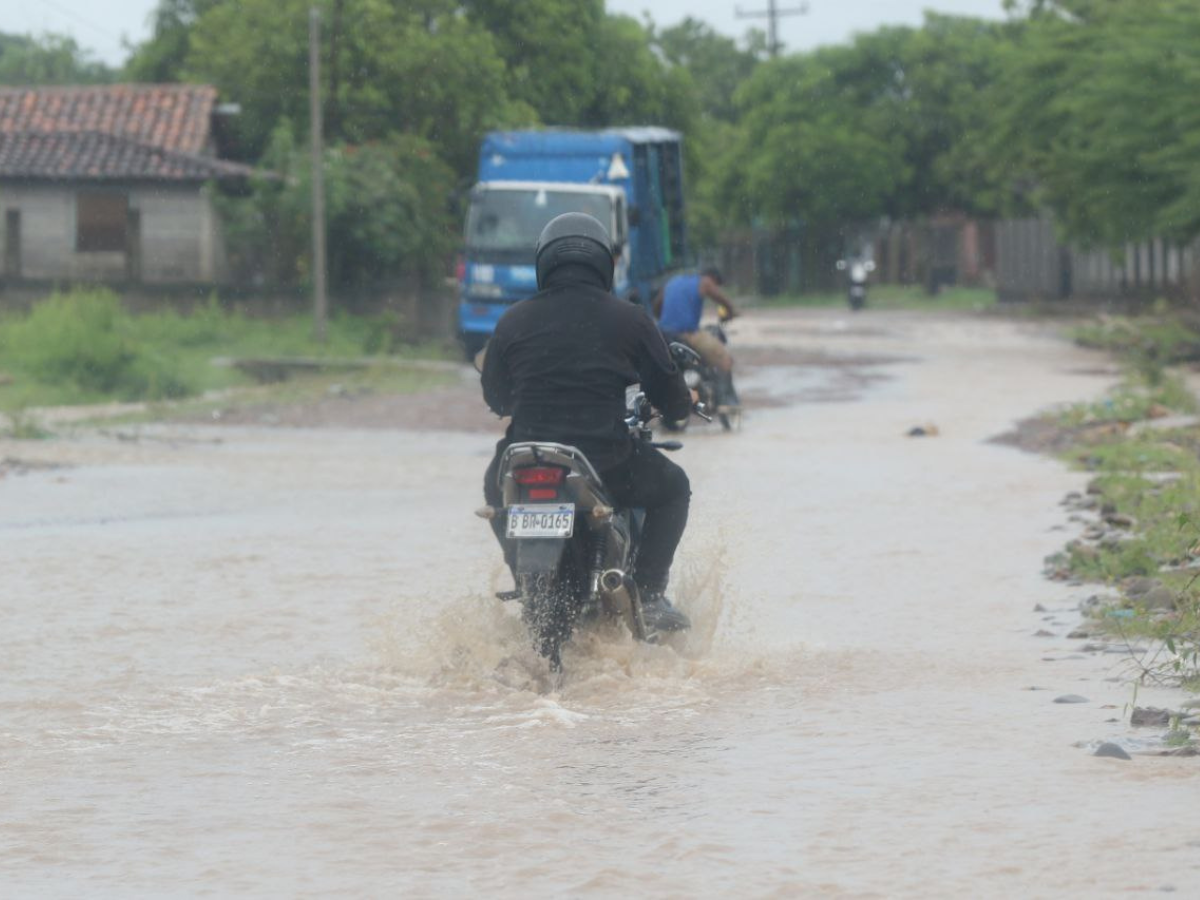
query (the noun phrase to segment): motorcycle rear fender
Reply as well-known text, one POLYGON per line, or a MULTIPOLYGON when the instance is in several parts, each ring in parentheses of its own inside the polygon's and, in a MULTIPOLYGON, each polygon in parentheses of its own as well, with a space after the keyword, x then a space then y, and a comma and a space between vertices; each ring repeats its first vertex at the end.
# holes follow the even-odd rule
POLYGON ((569 539, 542 538, 544 539, 529 539, 518 541, 516 551, 516 575, 552 573, 557 571, 562 555, 566 548, 569 539))
POLYGON ((526 465, 551 465, 560 466, 568 470, 565 487, 568 495, 579 506, 587 510, 599 505, 612 505, 603 491, 601 479, 584 455, 574 447, 546 442, 524 442, 511 445, 506 451, 501 461, 499 480, 505 505, 511 505, 520 501, 520 492, 512 475, 513 469, 526 465))

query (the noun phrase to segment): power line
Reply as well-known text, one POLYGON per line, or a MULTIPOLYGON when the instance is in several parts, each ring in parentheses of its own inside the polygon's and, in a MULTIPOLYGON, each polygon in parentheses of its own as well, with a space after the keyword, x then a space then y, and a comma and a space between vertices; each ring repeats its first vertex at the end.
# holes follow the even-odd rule
POLYGON ((90 28, 97 33, 116 41, 121 40, 118 36, 77 13, 69 8, 62 5, 54 0, 42 0, 43 3, 62 14, 90 28))
POLYGON ((798 7, 787 9, 777 9, 776 0, 768 0, 768 8, 764 10, 744 12, 739 7, 735 7, 735 15, 739 18, 768 18, 768 49, 771 56, 776 57, 781 46, 778 37, 778 19, 784 16, 793 15, 802 15, 808 12, 808 3, 803 3, 798 7))

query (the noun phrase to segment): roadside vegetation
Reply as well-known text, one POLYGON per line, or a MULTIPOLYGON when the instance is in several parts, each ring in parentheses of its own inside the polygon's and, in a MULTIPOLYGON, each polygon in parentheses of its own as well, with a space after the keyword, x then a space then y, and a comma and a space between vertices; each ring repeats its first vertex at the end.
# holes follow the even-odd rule
POLYGON ((311 318, 303 314, 261 320, 224 307, 214 297, 187 315, 171 310, 136 315, 125 310, 116 295, 106 290, 83 290, 52 295, 25 314, 8 314, 0 318, 0 411, 9 420, 4 432, 19 439, 45 436, 32 408, 123 401, 178 401, 216 391, 243 388, 288 377, 287 389, 276 389, 282 397, 318 390, 341 368, 340 383, 360 385, 363 389, 407 391, 428 383, 428 373, 421 377, 399 371, 375 372, 367 364, 444 358, 445 349, 435 344, 406 344, 402 322, 394 317, 333 316, 324 344, 313 339, 311 318), (237 360, 267 360, 297 357, 311 362, 300 370, 287 370, 271 365, 234 365, 237 360))
POLYGON ((1081 345, 1114 352, 1153 378, 1166 366, 1200 361, 1200 318, 1191 312, 1174 309, 1161 300, 1149 314, 1136 317, 1102 316, 1095 322, 1079 327, 1075 333, 1075 340, 1081 345))
POLYGON ((1068 505, 1090 522, 1083 535, 1048 561, 1053 575, 1111 587, 1109 598, 1091 609, 1096 628, 1119 635, 1133 643, 1149 641, 1149 649, 1135 654, 1142 678, 1174 682, 1200 692, 1200 417, 1200 405, 1185 383, 1185 373, 1171 370, 1166 364, 1194 358, 1196 334, 1188 323, 1162 315, 1137 319, 1109 318, 1080 328, 1075 335, 1081 343, 1113 349, 1126 367, 1121 383, 1101 401, 1070 406, 1046 417, 1059 432, 1058 449, 1072 464, 1096 473, 1085 494, 1068 497, 1068 505))

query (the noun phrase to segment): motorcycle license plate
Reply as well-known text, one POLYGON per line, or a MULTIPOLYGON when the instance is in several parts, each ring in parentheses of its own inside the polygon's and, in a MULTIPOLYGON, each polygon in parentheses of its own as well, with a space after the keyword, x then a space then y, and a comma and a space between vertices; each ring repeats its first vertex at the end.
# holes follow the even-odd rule
POLYGON ((507 538, 568 538, 572 536, 575 516, 575 508, 573 504, 531 504, 529 505, 515 505, 508 508, 507 527, 507 538))

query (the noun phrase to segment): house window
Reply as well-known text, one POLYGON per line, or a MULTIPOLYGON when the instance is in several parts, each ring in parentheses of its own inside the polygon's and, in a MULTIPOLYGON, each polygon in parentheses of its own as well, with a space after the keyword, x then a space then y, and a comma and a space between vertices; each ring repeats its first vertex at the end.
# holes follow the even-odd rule
POLYGON ((128 219, 128 199, 126 194, 103 192, 81 192, 76 195, 77 228, 76 250, 82 252, 124 252, 127 247, 128 219))

